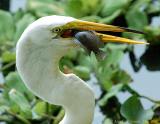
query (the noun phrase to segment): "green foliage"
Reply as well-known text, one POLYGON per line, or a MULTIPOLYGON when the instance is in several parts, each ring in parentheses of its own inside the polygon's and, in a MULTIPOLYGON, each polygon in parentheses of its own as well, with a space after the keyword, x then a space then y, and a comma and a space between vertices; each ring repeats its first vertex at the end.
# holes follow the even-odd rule
POLYGON ((14 41, 18 41, 19 38, 27 26, 34 21, 35 21, 35 17, 33 15, 29 14, 25 14, 22 18, 21 16, 21 19, 17 21, 16 26, 16 32, 14 36, 14 41))
POLYGON ((26 1, 28 2, 27 6, 28 4, 27 9, 29 10, 35 15, 37 16, 35 17, 40 17, 44 16, 57 14, 60 15, 64 14, 64 10, 59 3, 56 2, 52 0, 44 0, 46 1, 40 0, 30 0, 26 1))
POLYGON ((82 78, 86 80, 90 78, 90 72, 89 68, 88 68, 84 66, 76 66, 74 69, 75 74, 82 78))
POLYGON ((117 11, 121 11, 121 12, 128 6, 130 1, 128 0, 117 0, 116 2, 112 0, 103 0, 102 4, 102 8, 100 13, 103 17, 110 16, 117 12, 117 11))
POLYGON ((116 96, 118 93, 119 92, 121 91, 124 85, 125 84, 118 84, 109 89, 107 94, 104 96, 103 97, 99 102, 100 105, 103 106, 106 104, 107 104, 108 100, 114 96, 116 96))
MULTIPOLYGON (((51 15, 62 15, 71 16, 85 20, 104 23, 117 24, 117 19, 119 25, 141 30, 145 32, 145 35, 125 34, 123 36, 135 39, 142 39, 146 40, 152 44, 159 44, 160 36, 160 27, 151 25, 150 21, 153 15, 160 15, 160 0, 151 1, 153 0, 76 0, 27 0, 26 10, 20 10, 15 13, 8 12, 0 9, 0 66, 2 63, 2 68, 0 68, 1 73, 4 77, 4 83, 0 85, 0 102, 0 120, 9 124, 56 124, 61 120, 64 115, 64 110, 57 106, 52 105, 41 100, 32 94, 28 88, 24 84, 15 68, 15 49, 16 43, 23 32, 28 25, 40 17, 51 15)), ((92 51, 90 55, 81 49, 69 51, 67 55, 61 59, 59 67, 65 73, 74 73, 84 80, 89 80, 91 74, 94 74, 103 93, 103 95, 97 100, 97 104, 102 108, 107 119, 104 120, 104 124, 112 124, 116 123, 123 124, 127 124, 127 121, 132 124, 138 124, 149 123, 152 118, 153 114, 156 115, 154 108, 147 110, 144 109, 140 101, 141 96, 137 92, 130 88, 129 83, 132 83, 132 77, 120 67, 121 60, 126 53, 134 51, 131 46, 124 44, 119 44, 107 43, 102 50, 106 53, 106 57, 103 59, 99 59, 92 51), (118 93, 123 91, 131 93, 133 95, 137 95, 131 97, 123 103, 119 103, 117 96, 118 93), (113 111, 114 115, 110 116, 113 111)), ((147 97, 143 97, 155 103, 156 105, 160 103, 147 97)))
POLYGON ((65 11, 67 15, 79 18, 80 17, 81 17, 95 13, 93 12, 97 10, 94 9, 97 7, 99 0, 86 0, 88 1, 84 0, 66 0, 64 4, 66 4, 65 7, 65 11))
POLYGON ((124 54, 124 50, 128 47, 126 45, 122 45, 108 44, 104 49, 107 55, 104 59, 98 62, 98 60, 96 60, 96 57, 92 55, 91 57, 93 65, 93 67, 95 71, 96 75, 100 82, 100 85, 101 83, 103 89, 107 91, 115 84, 122 83, 126 84, 130 82, 131 82, 131 77, 124 71, 120 69, 119 64, 119 63, 122 58, 124 54))
POLYGON ((13 37, 15 29, 14 31, 14 22, 11 14, 8 12, 1 10, 0 11, 0 19, 1 17, 0 22, 0 44, 1 44, 7 41, 11 41, 13 37))
POLYGON ((17 108, 17 112, 21 112, 20 113, 20 115, 24 116, 27 120, 28 119, 31 118, 32 114, 31 116, 32 112, 31 114, 31 107, 28 101, 24 95, 14 89, 12 89, 9 93, 9 98, 14 106, 15 103, 15 107, 16 105, 18 109, 19 108, 19 111, 18 110, 17 108))
POLYGON ((159 43, 160 35, 160 28, 158 27, 150 26, 146 26, 145 30, 146 32, 145 38, 151 43, 154 44, 159 44, 160 42, 159 43))
POLYGON ((32 94, 24 84, 19 75, 17 72, 11 72, 6 76, 5 81, 4 87, 5 85, 5 90, 4 94, 8 95, 9 92, 13 89, 14 89, 19 92, 26 96, 29 100, 35 99, 34 98, 34 96, 32 94))
POLYGON ((129 98, 121 107, 121 114, 130 122, 128 123, 135 124, 145 124, 145 121, 148 120, 152 119, 153 115, 153 111, 151 109, 147 110, 144 110, 142 105, 140 101, 136 96, 133 96, 129 98))
POLYGON ((2 54, 2 58, 3 62, 10 62, 15 61, 16 58, 15 53, 8 51, 4 51, 2 54))
POLYGON ((142 1, 137 1, 131 6, 130 6, 129 10, 126 14, 126 19, 129 26, 130 27, 136 29, 143 30, 145 26, 149 25, 148 24, 147 13, 145 13, 145 10, 148 4, 149 0, 140 0, 142 1))

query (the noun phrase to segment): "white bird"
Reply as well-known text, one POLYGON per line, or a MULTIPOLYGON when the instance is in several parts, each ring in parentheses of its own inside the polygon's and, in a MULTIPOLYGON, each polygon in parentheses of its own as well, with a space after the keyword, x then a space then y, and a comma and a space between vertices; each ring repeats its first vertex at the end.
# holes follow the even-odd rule
MULTIPOLYGON (((113 26, 78 20, 71 17, 59 16, 53 15, 55 16, 49 16, 41 18, 29 25, 23 33, 19 40, 17 44, 16 51, 16 63, 17 69, 21 77, 25 84, 34 94, 42 99, 47 102, 57 105, 61 105, 65 110, 65 115, 60 124, 91 124, 93 119, 95 103, 94 93, 92 89, 82 80, 74 74, 66 74, 62 73, 59 69, 59 60, 71 49, 75 48, 77 45, 75 41, 76 39, 73 37, 72 30, 84 30, 107 31, 111 31, 120 32, 129 31, 133 32, 132 30, 126 29, 119 27, 113 26), (68 36, 63 37, 64 34, 68 36)), ((144 44, 144 42, 139 42, 123 38, 103 34, 97 33, 95 34, 100 37, 101 41, 105 42, 109 41, 118 42, 123 42, 137 44, 135 43, 144 44)))

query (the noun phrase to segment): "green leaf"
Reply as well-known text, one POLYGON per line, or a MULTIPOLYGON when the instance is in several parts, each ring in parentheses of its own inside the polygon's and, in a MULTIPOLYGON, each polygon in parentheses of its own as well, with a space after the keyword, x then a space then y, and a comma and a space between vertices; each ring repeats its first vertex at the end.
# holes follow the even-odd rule
POLYGON ((95 54, 92 52, 91 53, 90 58, 91 60, 91 64, 94 70, 96 71, 98 68, 98 64, 99 64, 95 54))
POLYGON ((116 95, 117 95, 118 92, 122 89, 124 85, 122 84, 118 84, 114 86, 108 91, 108 93, 104 96, 103 97, 99 102, 98 101, 99 105, 104 106, 102 105, 106 105, 106 104, 110 98, 116 95))
POLYGON ((120 70, 116 72, 112 75, 112 80, 115 84, 120 83, 127 84, 131 82, 132 80, 131 76, 125 71, 121 70, 120 70))
POLYGON ((127 49, 128 45, 126 44, 120 44, 108 43, 106 47, 108 48, 106 49, 112 50, 116 50, 114 51, 119 50, 123 51, 127 49))
POLYGON ((151 119, 153 115, 153 111, 149 109, 150 110, 144 110, 144 109, 140 101, 136 96, 133 96, 129 98, 121 107, 121 111, 120 111, 123 116, 124 117, 132 124, 144 124, 145 122, 146 121, 151 119))
POLYGON ((71 16, 76 17, 81 17, 85 15, 85 13, 83 9, 83 4, 82 0, 67 0, 67 3, 65 4, 67 4, 65 8, 66 13, 71 16))
POLYGON ((15 61, 16 57, 15 53, 8 51, 6 51, 2 53, 2 58, 3 62, 10 62, 15 61))
POLYGON ((116 2, 113 0, 103 0, 102 3, 102 8, 100 14, 104 17, 110 16, 118 11, 120 11, 124 9, 124 8, 128 6, 129 0, 117 0, 116 2))
POLYGON ((134 29, 143 30, 145 26, 149 25, 148 24, 148 20, 147 15, 144 11, 145 10, 141 8, 143 7, 143 8, 147 7, 148 3, 148 0, 144 0, 140 1, 136 1, 130 8, 128 12, 127 10, 126 16, 126 19, 129 26, 130 27, 134 29))
POLYGON ((98 67, 98 72, 97 70, 96 75, 103 89, 103 90, 108 91, 112 86, 112 81, 111 80, 112 74, 116 71, 110 67, 100 66, 102 67, 98 67))
POLYGON ((148 25, 148 22, 147 15, 143 12, 136 10, 134 11, 129 11, 126 15, 126 19, 129 26, 130 27, 136 29, 141 30, 145 29, 143 28, 148 25))
POLYGON ((33 15, 29 14, 25 14, 21 19, 22 20, 19 20, 16 24, 16 32, 14 36, 14 41, 17 42, 23 32, 27 26, 33 22, 34 20, 35 22, 35 17, 33 15))
POLYGON ((146 26, 145 29, 145 37, 148 42, 152 44, 160 44, 160 41, 159 43, 160 39, 160 28, 158 25, 157 27, 151 26, 146 26))
POLYGON ((15 29, 14 27, 14 23, 12 15, 8 12, 1 10, 0 11, 0 44, 4 42, 5 41, 12 41, 15 29))
POLYGON ((64 15, 64 10, 61 4, 61 2, 57 2, 52 0, 44 0, 46 1, 42 0, 28 0, 27 9, 34 13, 36 16, 37 17, 42 17, 52 15, 64 15))
POLYGON ((101 23, 105 23, 109 24, 112 23, 113 20, 121 14, 121 10, 116 10, 118 11, 115 11, 112 15, 105 17, 101 19, 99 19, 100 24, 101 23))
POLYGON ((80 50, 77 56, 76 61, 78 61, 78 64, 82 66, 84 66, 90 68, 92 67, 91 63, 92 63, 90 59, 90 55, 89 57, 83 50, 81 52, 80 50))
POLYGON ((73 69, 75 74, 83 79, 88 80, 90 77, 90 72, 89 68, 88 68, 84 66, 75 66, 77 67, 73 67, 75 68, 73 69))
POLYGON ((107 60, 105 64, 107 66, 111 66, 111 65, 115 66, 119 63, 122 58, 124 54, 123 51, 119 50, 115 50, 111 52, 106 59, 107 60))
POLYGON ((65 6, 65 11, 67 15, 79 18, 84 16, 91 15, 93 12, 94 14, 94 11, 96 7, 97 6, 99 1, 97 0, 86 0, 88 1, 84 0, 68 0, 64 2, 65 6))
POLYGON ((159 13, 160 13, 160 1, 158 0, 155 1, 150 3, 148 8, 147 11, 148 14, 159 13))
POLYGON ((34 99, 34 95, 27 89, 20 77, 17 72, 12 72, 8 74, 5 79, 5 87, 4 94, 6 94, 6 96, 11 89, 16 89, 16 91, 20 92, 26 95, 26 96, 29 100, 33 100, 34 99))
POLYGON ((12 89, 9 93, 9 97, 13 103, 14 103, 20 107, 20 112, 23 112, 21 114, 27 118, 31 118, 32 117, 31 108, 31 107, 28 101, 23 94, 22 94, 14 89, 12 89))
POLYGON ((37 101, 36 105, 33 107, 32 111, 37 115, 35 119, 39 118, 47 112, 47 103, 46 103, 43 101, 37 101))
POLYGON ((13 18, 14 18, 14 22, 18 22, 24 15, 25 14, 26 14, 22 9, 18 9, 20 10, 16 11, 16 13, 14 13, 13 18))

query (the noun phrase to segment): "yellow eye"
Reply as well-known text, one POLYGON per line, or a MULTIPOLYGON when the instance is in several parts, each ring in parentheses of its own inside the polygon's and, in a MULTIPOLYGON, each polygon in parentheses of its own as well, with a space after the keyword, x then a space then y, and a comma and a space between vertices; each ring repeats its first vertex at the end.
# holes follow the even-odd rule
POLYGON ((52 31, 52 32, 57 33, 62 31, 62 29, 58 27, 56 29, 55 27, 52 31))

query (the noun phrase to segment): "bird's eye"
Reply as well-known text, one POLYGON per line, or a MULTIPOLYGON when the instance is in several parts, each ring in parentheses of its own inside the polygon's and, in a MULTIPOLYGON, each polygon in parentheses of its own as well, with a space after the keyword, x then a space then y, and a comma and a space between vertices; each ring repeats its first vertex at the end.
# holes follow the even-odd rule
POLYGON ((57 33, 62 31, 62 29, 58 27, 59 28, 54 28, 52 31, 52 32, 57 33))

